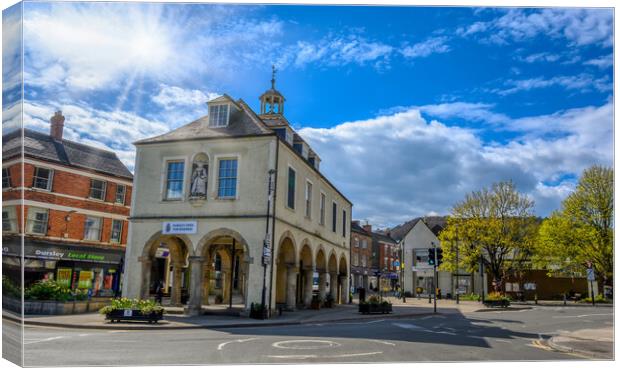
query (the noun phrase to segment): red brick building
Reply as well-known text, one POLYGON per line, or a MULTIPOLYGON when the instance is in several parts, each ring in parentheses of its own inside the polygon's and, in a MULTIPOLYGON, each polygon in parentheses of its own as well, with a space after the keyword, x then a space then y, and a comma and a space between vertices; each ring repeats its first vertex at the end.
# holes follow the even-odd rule
POLYGON ((119 291, 124 253, 127 239, 128 221, 132 191, 132 175, 113 152, 63 139, 64 116, 59 111, 51 119, 51 135, 27 129, 16 130, 3 136, 2 190, 3 204, 2 210, 3 230, 3 274, 17 282, 21 277, 21 257, 23 252, 24 262, 23 267, 25 287, 41 279, 54 279, 72 288, 91 289, 94 295, 110 296, 119 291))
POLYGON ((351 252, 351 278, 352 286, 355 291, 359 288, 369 289, 369 278, 373 276, 372 263, 372 238, 370 230, 367 231, 365 228, 370 228, 370 225, 360 226, 359 221, 352 221, 351 228, 351 244, 350 248, 351 252))
POLYGON ((373 276, 370 280, 371 287, 378 290, 379 285, 383 291, 387 291, 396 290, 396 286, 399 284, 400 274, 400 262, 401 254, 399 244, 384 232, 378 231, 373 232, 371 227, 368 224, 365 228, 371 235, 372 239, 373 265, 372 263, 373 276))

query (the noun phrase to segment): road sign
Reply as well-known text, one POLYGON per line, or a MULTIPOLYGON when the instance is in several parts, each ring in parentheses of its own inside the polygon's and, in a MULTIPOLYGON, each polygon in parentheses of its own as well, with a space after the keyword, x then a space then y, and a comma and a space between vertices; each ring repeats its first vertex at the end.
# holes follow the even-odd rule
POLYGON ((396 259, 393 263, 394 267, 398 268, 400 266, 400 262, 397 260, 396 259))
POLYGON ((594 281, 596 280, 595 277, 594 269, 592 268, 588 268, 587 271, 587 280, 590 281, 594 281))

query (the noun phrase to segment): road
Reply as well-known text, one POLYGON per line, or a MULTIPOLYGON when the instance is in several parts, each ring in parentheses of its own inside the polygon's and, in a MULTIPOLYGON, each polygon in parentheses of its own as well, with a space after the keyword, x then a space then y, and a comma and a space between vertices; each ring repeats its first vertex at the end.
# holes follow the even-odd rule
POLYGON ((565 331, 611 326, 613 322, 613 308, 573 307, 536 307, 529 310, 462 313, 457 312, 425 317, 394 319, 387 318, 355 322, 269 327, 215 329, 139 331, 83 330, 65 330, 56 328, 26 327, 24 335, 25 366, 51 365, 116 365, 272 363, 416 362, 423 361, 533 360, 585 359, 579 356, 554 351, 539 345, 537 341, 565 331))

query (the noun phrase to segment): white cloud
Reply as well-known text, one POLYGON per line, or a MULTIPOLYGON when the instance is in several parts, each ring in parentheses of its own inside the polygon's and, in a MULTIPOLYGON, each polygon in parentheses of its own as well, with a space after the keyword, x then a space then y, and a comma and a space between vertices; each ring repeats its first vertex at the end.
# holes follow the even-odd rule
POLYGON ((583 169, 594 163, 612 165, 613 143, 611 131, 613 127, 612 105, 570 110, 548 115, 515 120, 502 116, 502 129, 516 131, 521 137, 507 144, 484 143, 475 131, 423 118, 421 111, 430 116, 442 115, 448 118, 456 116, 460 106, 478 113, 468 115, 473 119, 482 117, 491 105, 483 104, 456 104, 451 105, 425 106, 367 120, 343 123, 330 128, 302 128, 300 133, 322 157, 322 170, 354 203, 354 217, 367 219, 382 226, 395 224, 417 216, 433 213, 447 214, 454 203, 462 199, 466 193, 501 180, 513 180, 521 191, 531 196, 536 202, 537 213, 544 216, 557 207, 566 194, 573 186, 573 182, 565 181, 555 185, 544 184, 567 174, 578 176, 583 169), (536 132, 546 124, 550 124, 555 131, 536 132))
POLYGON ((62 110, 65 117, 64 138, 114 151, 128 168, 133 171, 135 152, 132 143, 140 139, 166 133, 171 127, 159 121, 154 121, 146 119, 131 113, 120 111, 106 111, 79 104, 66 104, 52 102, 48 104, 43 104, 28 101, 24 102, 24 127, 49 133, 49 119, 56 110, 62 110))
POLYGON ((597 67, 600 69, 605 69, 610 67, 613 66, 613 54, 608 54, 610 55, 601 56, 601 57, 585 61, 583 64, 586 65, 592 65, 597 67))
POLYGON ((449 103, 430 105, 426 105, 417 107, 420 111, 434 117, 445 119, 458 118, 470 121, 479 122, 485 122, 494 124, 506 122, 510 120, 506 115, 493 112, 492 110, 493 104, 456 102, 451 103, 449 103))
POLYGON ((165 84, 161 84, 158 94, 152 97, 153 101, 167 110, 180 107, 204 105, 206 102, 219 96, 220 94, 212 92, 205 93, 199 90, 194 90, 186 89, 176 86, 170 86, 165 84))
POLYGON ((502 16, 487 22, 477 22, 465 27, 458 28, 456 34, 464 37, 475 36, 482 42, 501 44, 506 44, 510 41, 521 41, 530 40, 540 35, 556 38, 565 38, 571 45, 580 46, 596 44, 605 47, 610 47, 613 43, 613 9, 593 9, 549 8, 547 9, 510 9, 502 16))
POLYGON ((294 65, 298 67, 302 67, 311 63, 316 63, 324 65, 339 66, 354 63, 360 65, 364 65, 372 62, 385 61, 393 51, 393 47, 383 43, 369 40, 357 35, 352 34, 344 37, 340 37, 329 36, 317 42, 300 41, 293 47, 289 47, 287 52, 294 65))
POLYGON ((544 52, 542 53, 537 53, 529 55, 520 60, 524 61, 528 63, 543 62, 554 62, 560 59, 560 55, 544 52))
POLYGON ((426 40, 422 42, 404 48, 400 51, 405 57, 410 58, 421 58, 426 57, 432 54, 439 53, 445 53, 450 51, 450 47, 445 43, 448 41, 448 37, 442 36, 440 37, 433 37, 426 40))
POLYGON ((518 80, 506 80, 505 85, 509 88, 497 88, 490 91, 503 96, 513 94, 518 92, 551 87, 556 86, 562 87, 568 90, 578 90, 581 92, 590 92, 593 88, 600 92, 605 92, 610 91, 613 87, 607 76, 595 79, 592 75, 586 74, 571 76, 557 76, 550 78, 545 78, 541 77, 518 80))

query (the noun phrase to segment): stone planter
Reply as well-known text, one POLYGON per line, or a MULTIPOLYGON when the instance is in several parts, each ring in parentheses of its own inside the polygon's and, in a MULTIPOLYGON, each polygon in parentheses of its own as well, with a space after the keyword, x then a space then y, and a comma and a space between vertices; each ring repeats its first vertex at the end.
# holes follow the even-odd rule
POLYGON ((507 308, 509 305, 510 307, 510 301, 505 299, 501 299, 503 300, 484 300, 483 303, 486 307, 496 307, 507 308))
POLYGON ((107 313, 105 318, 113 323, 113 322, 130 321, 145 321, 149 323, 156 323, 163 318, 163 311, 153 312, 148 314, 144 314, 139 310, 125 309, 127 310, 115 310, 109 313, 107 313))
MULTIPOLYGON (((61 315, 85 313, 98 311, 102 307, 109 303, 109 298, 96 298, 96 299, 81 301, 68 301, 64 302, 56 301, 30 300, 25 300, 23 306, 23 313, 26 315, 61 315)), ((21 313, 22 309, 21 301, 19 299, 3 296, 3 307, 17 313, 21 313)))
POLYGON ((359 304, 359 307, 358 312, 364 314, 382 314, 391 313, 392 311, 392 304, 389 303, 385 304, 365 303, 361 303, 363 304, 359 304))

